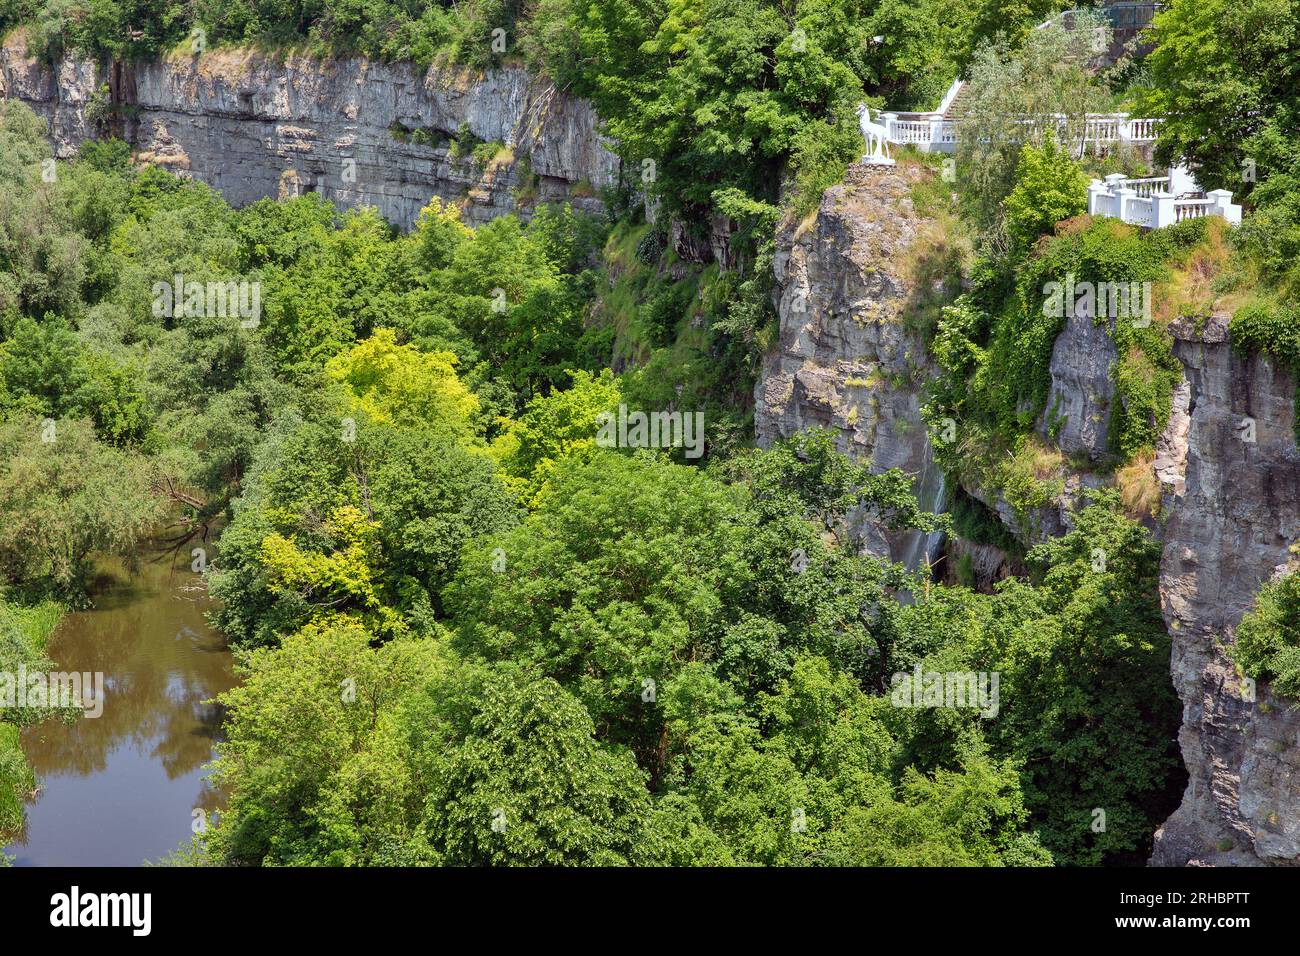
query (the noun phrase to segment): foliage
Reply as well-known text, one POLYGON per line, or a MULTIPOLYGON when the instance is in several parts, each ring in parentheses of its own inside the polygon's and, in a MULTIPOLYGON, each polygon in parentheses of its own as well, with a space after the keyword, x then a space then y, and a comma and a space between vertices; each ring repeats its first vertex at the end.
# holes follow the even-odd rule
POLYGON ((575 372, 571 388, 546 397, 535 398, 517 419, 510 421, 493 445, 492 454, 500 461, 504 481, 528 507, 535 507, 542 496, 550 490, 550 477, 559 463, 571 455, 588 455, 593 448, 601 414, 613 414, 619 404, 620 390, 607 369, 598 378, 584 372, 575 372))
POLYGON ((1260 680, 1268 680, 1278 694, 1293 698, 1300 697, 1300 576, 1292 571, 1264 585, 1257 596, 1254 609, 1244 616, 1236 629, 1236 639, 1229 649, 1230 656, 1249 675, 1260 680))
POLYGON ((41 421, 29 415, 18 415, 0 424, 0 571, 10 583, 47 586, 73 597, 80 597, 91 552, 127 553, 150 529, 161 513, 158 502, 151 493, 147 464, 136 454, 115 449, 100 442, 86 420, 41 421))
POLYGON ((410 345, 398 345, 393 329, 380 328, 368 339, 361 341, 325 364, 327 374, 347 387, 359 413, 378 423, 426 429, 445 440, 467 440, 472 433, 471 420, 478 407, 477 400, 456 375, 454 354, 447 352, 423 352, 410 345))
POLYGON ((1300 368, 1300 316, 1295 308, 1290 308, 1271 303, 1255 303, 1243 307, 1234 314, 1230 323, 1230 333, 1233 347, 1240 354, 1245 355, 1252 351, 1272 355, 1282 364, 1291 369, 1300 368))
MULTIPOLYGON (((24 817, 23 800, 35 790, 35 778, 19 746, 21 728, 52 715, 55 711, 49 708, 9 708, 0 703, 0 838, 10 837, 21 827, 24 817)), ((61 605, 48 601, 29 607, 7 602, 0 593, 0 674, 16 676, 20 667, 25 667, 29 674, 45 670, 49 665, 42 652, 49 635, 62 612, 61 605)))
MULTIPOLYGON (((937 388, 932 420, 947 415, 962 423, 968 436, 982 430, 1000 440, 984 450, 998 459, 1000 449, 1015 449, 1017 438, 1028 430, 1044 411, 1049 389, 1052 350, 1071 310, 1095 308, 1069 290, 1098 289, 1102 283, 1151 285, 1151 293, 1168 276, 1171 265, 1206 238, 1204 224, 1193 221, 1143 236, 1133 228, 1108 219, 1083 220, 1054 237, 1037 242, 1028 258, 1014 267, 1007 284, 994 275, 981 287, 942 312, 933 351, 948 374, 937 388)), ((1154 443, 1168 419, 1171 393, 1182 373, 1168 335, 1156 321, 1134 307, 1111 314, 1088 319, 1106 325, 1119 355, 1113 374, 1119 400, 1113 404, 1109 433, 1112 451, 1122 461, 1154 443)), ((940 449, 940 455, 962 455, 952 466, 973 467, 971 447, 940 449)))
POLYGON ((329 864, 416 861, 386 858, 385 834, 356 835, 349 846, 340 846, 342 829, 327 818, 333 787, 364 785, 377 806, 397 783, 383 761, 383 748, 371 748, 372 735, 389 722, 404 690, 417 686, 443 665, 437 642, 398 640, 375 650, 367 631, 343 621, 329 626, 307 629, 289 636, 279 648, 255 650, 244 663, 242 683, 223 697, 232 714, 228 739, 218 747, 217 781, 238 781, 215 835, 213 856, 233 864, 329 864))
MULTIPOLYGON (((76 590, 91 550, 130 550, 168 499, 193 534, 227 518, 210 578, 218 623, 239 653, 243 683, 231 692, 217 772, 230 808, 185 858, 238 865, 1026 865, 1137 862, 1178 791, 1165 635, 1155 600, 1158 547, 1107 498, 1074 514, 1072 531, 1029 552, 1030 577, 978 595, 872 557, 858 529, 938 533, 951 521, 919 509, 911 476, 844 457, 830 432, 803 432, 763 450, 749 447, 754 374, 774 339, 773 232, 778 218, 810 209, 858 150, 855 103, 932 105, 981 43, 975 87, 1032 112, 1093 95, 1078 37, 1028 35, 1043 5, 842 0, 613 0, 471 0, 453 7, 325 2, 308 9, 207 0, 194 11, 214 42, 249 40, 493 64, 493 29, 568 92, 592 97, 624 156, 623 195, 644 188, 647 201, 611 224, 553 205, 470 230, 452 206, 433 200, 407 236, 370 211, 342 212, 317 195, 232 209, 207 187, 130 163, 124 144, 92 145, 45 182, 43 125, 22 106, 0 112, 0 571, 27 590, 76 590), (596 446, 598 416, 620 405, 705 412, 709 455, 704 462, 596 446), (896 704, 893 676, 917 668, 998 673, 1003 691, 998 717, 896 704), (153 287, 179 274, 196 281, 255 281, 264 292, 262 321, 155 312, 153 287)), ((1046 284, 1066 278, 1156 282, 1203 237, 1191 226, 1144 237, 1114 222, 1060 221, 1079 211, 1081 182, 1067 145, 1007 136, 963 161, 989 175, 971 208, 990 213, 990 238, 969 292, 944 311, 931 349, 942 369, 932 410, 959 420, 961 438, 938 454, 973 463, 1023 512, 1057 496, 1064 460, 1029 435, 1044 404, 1051 348, 1064 320, 1042 310, 1046 284), (1015 255, 998 256, 1002 227, 1015 255)), ((127 60, 184 40, 190 10, 95 3, 0 12, 40 20, 39 41, 127 60)), ((1176 365, 1164 331, 1119 320, 1110 330, 1119 348, 1116 454, 1141 450, 1160 430, 1176 365)), ((30 784, 0 723, 0 827, 14 815, 6 796, 30 784)), ((957 507, 956 530, 1008 545, 1004 525, 968 500, 957 507)), ((1286 351, 1279 320, 1235 320, 1234 341, 1286 351)), ((0 605, 0 655, 35 652, 11 637, 0 605)), ((1242 243, 1288 233, 1281 197, 1275 223, 1242 243)), ((463 130, 455 151, 497 160, 463 130)))
POLYGON ((1146 112, 1163 118, 1156 158, 1165 165, 1181 161, 1196 169, 1199 183, 1206 189, 1226 188, 1238 193, 1248 191, 1255 180, 1264 185, 1275 175, 1294 173, 1300 124, 1300 13, 1294 0, 1204 0, 1173 0, 1156 15, 1151 30, 1156 46, 1146 61, 1151 83, 1139 105, 1146 112), (1251 180, 1244 175, 1248 159, 1255 179, 1251 180))
POLYGON ((461 626, 455 641, 459 648, 491 660, 509 659, 534 666, 572 691, 601 725, 614 725, 613 738, 647 754, 657 745, 653 708, 632 707, 646 679, 666 684, 683 662, 699 656, 717 640, 721 608, 718 591, 729 578, 742 577, 736 493, 691 470, 645 457, 597 450, 585 464, 567 458, 553 474, 552 487, 522 526, 469 549, 447 599, 461 626))
MULTIPOLYGON (((1082 157, 1088 113, 1104 112, 1106 93, 1087 71, 1097 55, 1097 31, 1108 37, 1106 22, 1085 12, 1078 13, 1072 29, 1058 24, 1029 32, 1018 49, 1004 36, 980 46, 974 53, 957 128, 958 142, 956 157, 958 183, 965 211, 982 235, 997 248, 1001 242, 1003 205, 1017 180, 1016 171, 1022 155, 1043 159, 1029 175, 1039 177, 1063 166, 1050 139, 1074 160, 1082 157), (1040 152, 1022 153, 1026 145, 1040 152)), ((1019 206, 1022 217, 1028 211, 1019 206)))
POLYGON ((984 665, 1002 671, 1003 710, 989 732, 995 747, 1024 761, 1022 776, 1026 802, 1039 826, 1040 837, 1060 863, 1096 864, 1109 858, 1142 861, 1147 840, 1177 800, 1175 735, 1180 713, 1166 677, 1170 644, 1156 596, 1160 548, 1140 526, 1118 514, 1112 492, 1077 514, 1075 529, 1034 549, 1027 555, 1038 588, 1013 583, 997 596, 997 611, 984 651, 984 665), (1095 807, 1106 811, 1105 831, 1094 832, 1095 807))
POLYGON ((1022 148, 1016 168, 1015 184, 1004 202, 1007 235, 1015 252, 1022 257, 1037 238, 1050 233, 1057 223, 1087 211, 1087 182, 1079 168, 1056 142, 1054 137, 1049 135, 1040 148, 1026 143, 1022 148))
POLYGON ((268 644, 308 623, 351 614, 388 633, 429 630, 441 601, 440 592, 458 564, 460 548, 477 536, 514 525, 515 509, 486 455, 449 442, 443 432, 420 429, 403 430, 359 421, 351 441, 338 421, 300 423, 264 447, 253 465, 245 493, 234 504, 234 518, 225 532, 210 587, 224 603, 214 621, 237 643, 268 644))

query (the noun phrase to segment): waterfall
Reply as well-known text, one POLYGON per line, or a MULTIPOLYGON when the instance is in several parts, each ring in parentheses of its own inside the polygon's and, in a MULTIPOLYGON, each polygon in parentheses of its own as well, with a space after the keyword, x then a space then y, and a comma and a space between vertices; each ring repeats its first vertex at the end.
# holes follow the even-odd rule
MULTIPOLYGON (((922 510, 937 514, 943 512, 946 496, 946 484, 943 471, 934 461, 932 447, 927 439, 924 460, 918 482, 917 497, 922 510)), ((900 562, 910 571, 923 569, 927 563, 932 564, 938 558, 945 536, 943 532, 936 531, 926 534, 919 531, 913 531, 908 533, 901 550, 900 562)))

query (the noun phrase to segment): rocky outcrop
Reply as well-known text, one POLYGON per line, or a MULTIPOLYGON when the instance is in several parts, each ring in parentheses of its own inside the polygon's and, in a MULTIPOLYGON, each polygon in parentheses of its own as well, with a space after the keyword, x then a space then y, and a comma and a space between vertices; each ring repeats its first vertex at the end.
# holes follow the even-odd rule
POLYGON ((1300 538, 1300 460, 1295 437, 1294 385, 1290 376, 1265 357, 1235 355, 1228 344, 1226 315, 1204 321, 1179 320, 1171 327, 1188 382, 1186 419, 1179 425, 1179 395, 1161 458, 1166 488, 1183 487, 1172 495, 1172 511, 1166 526, 1161 575, 1162 607, 1173 641, 1171 674, 1185 711, 1179 741, 1190 778, 1180 807, 1157 833, 1152 861, 1156 865, 1300 864, 1300 714, 1262 683, 1255 687, 1244 681, 1224 653, 1242 616, 1252 607, 1258 588, 1288 561, 1288 547, 1300 538))
POLYGON ((1005 579, 1014 573, 1011 562, 1006 553, 996 546, 974 543, 956 536, 947 542, 945 549, 945 562, 943 568, 943 580, 945 584, 966 586, 985 593, 990 593, 997 582, 1005 579))
MULTIPOLYGON (((913 285, 906 266, 907 254, 927 222, 914 209, 910 196, 912 184, 931 173, 911 164, 887 168, 852 165, 843 184, 827 189, 815 214, 801 222, 785 222, 778 230, 775 259, 776 299, 780 318, 779 347, 767 356, 755 390, 755 432, 761 445, 811 427, 832 428, 841 451, 879 471, 897 467, 916 476, 916 489, 923 507, 935 508, 943 502, 943 476, 933 461, 926 428, 920 416, 924 382, 934 374, 921 335, 905 321, 913 285)), ((887 534, 869 522, 860 527, 866 550, 917 566, 923 554, 933 557, 939 541, 918 535, 887 534)))
POLYGON ((1106 486, 1110 483, 1107 477, 1089 472, 1066 470, 1060 479, 1060 491, 1043 505, 1020 512, 1007 501, 1001 491, 993 491, 974 485, 963 484, 963 489, 994 512, 1005 527, 1009 530, 1026 546, 1032 546, 1067 533, 1075 527, 1074 518, 1075 512, 1084 505, 1084 492, 1106 486))
POLYGON ((65 58, 53 70, 31 58, 19 30, 0 47, 0 97, 21 99, 47 120, 57 156, 70 156, 102 127, 123 133, 141 158, 211 185, 236 207, 263 198, 313 190, 343 206, 376 205, 387 220, 408 228, 433 195, 460 205, 468 222, 482 222, 516 209, 526 215, 534 202, 565 200, 591 212, 600 209, 599 189, 617 182, 619 163, 599 134, 597 117, 588 103, 566 95, 520 68, 508 67, 481 73, 436 68, 421 73, 408 64, 267 54, 244 49, 221 49, 198 56, 179 55, 125 69, 65 58), (495 156, 453 156, 449 142, 464 130, 483 142, 501 144, 495 156))
POLYGON ((1050 387, 1044 411, 1039 420, 1039 431, 1068 456, 1084 456, 1093 461, 1099 461, 1108 454, 1108 430, 1115 387, 1112 370, 1119 357, 1108 326, 1113 320, 1098 320, 1086 315, 1071 315, 1055 342, 1049 367, 1050 387))
POLYGON ((1170 418, 1164 431, 1157 441, 1153 469, 1163 491, 1162 512, 1169 513, 1178 497, 1183 494, 1186 482, 1186 465, 1191 423, 1191 384, 1184 376, 1181 382, 1175 386, 1172 396, 1170 418))

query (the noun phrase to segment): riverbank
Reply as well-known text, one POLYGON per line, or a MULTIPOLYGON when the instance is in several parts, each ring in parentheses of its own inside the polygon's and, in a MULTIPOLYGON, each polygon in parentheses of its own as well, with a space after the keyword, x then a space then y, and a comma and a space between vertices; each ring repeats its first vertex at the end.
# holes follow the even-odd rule
MULTIPOLYGON (((0 598, 0 673, 16 673, 19 667, 40 668, 45 664, 44 650, 65 609, 52 599, 28 606, 0 598)), ((23 818, 23 800, 34 791, 35 779, 20 746, 20 734, 23 714, 11 713, 0 706, 0 842, 4 841, 21 827, 23 818)), ((0 854, 0 866, 5 859, 0 854)))

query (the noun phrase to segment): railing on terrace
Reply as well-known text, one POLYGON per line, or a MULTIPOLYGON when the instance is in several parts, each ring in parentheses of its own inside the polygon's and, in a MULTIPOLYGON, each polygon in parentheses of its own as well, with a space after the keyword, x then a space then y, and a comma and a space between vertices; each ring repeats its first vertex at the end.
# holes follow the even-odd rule
POLYGON ((1111 174, 1103 180, 1093 180, 1089 187, 1088 210, 1091 215, 1119 218, 1125 222, 1153 228, 1162 228, 1188 219, 1206 216, 1220 216, 1233 225, 1241 223, 1242 207, 1232 202, 1232 193, 1228 190, 1214 190, 1195 198, 1186 195, 1192 182, 1186 170, 1174 169, 1168 177, 1136 179, 1127 178, 1120 174, 1111 174))
MULTIPOLYGON (((880 123, 886 129, 889 142, 896 145, 910 144, 925 152, 953 152, 959 137, 956 122, 947 118, 941 113, 907 113, 885 112, 880 115, 880 123)), ((1116 143, 1147 144, 1155 141, 1159 120, 1148 118, 1133 119, 1126 114, 1110 114, 1086 116, 1083 133, 1083 145, 1107 145, 1116 143)), ((1064 131, 1068 126, 1067 117, 1056 117, 1058 131, 1064 131)), ((1026 118, 1019 122, 1036 125, 1051 122, 1051 118, 1044 120, 1026 118)))
POLYGON ((1149 198, 1155 193, 1170 190, 1170 177, 1162 177, 1127 179, 1122 180, 1125 187, 1133 190, 1138 197, 1149 198))
POLYGON ((1187 219, 1215 215, 1217 210, 1215 201, 1209 198, 1204 199, 1175 199, 1173 204, 1175 216, 1175 222, 1181 222, 1187 219))

